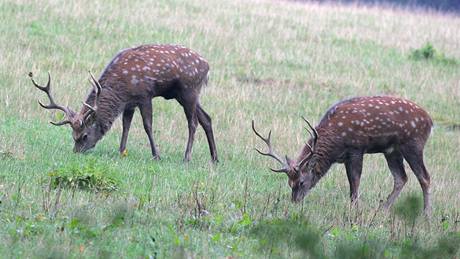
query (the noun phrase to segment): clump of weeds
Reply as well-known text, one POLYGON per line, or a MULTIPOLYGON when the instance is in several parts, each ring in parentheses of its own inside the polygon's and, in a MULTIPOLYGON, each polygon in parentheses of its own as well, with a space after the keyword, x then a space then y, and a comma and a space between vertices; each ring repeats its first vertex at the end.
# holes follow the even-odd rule
POLYGON ((50 172, 48 175, 50 178, 50 183, 52 188, 67 188, 78 189, 97 192, 110 192, 118 190, 120 182, 117 171, 104 164, 99 164, 94 160, 90 160, 87 162, 82 164, 78 163, 70 163, 50 172))
POLYGON ((430 61, 447 65, 456 65, 459 63, 456 59, 448 57, 443 53, 435 48, 430 42, 426 42, 425 45, 420 48, 412 50, 409 56, 409 58, 415 61, 430 61))

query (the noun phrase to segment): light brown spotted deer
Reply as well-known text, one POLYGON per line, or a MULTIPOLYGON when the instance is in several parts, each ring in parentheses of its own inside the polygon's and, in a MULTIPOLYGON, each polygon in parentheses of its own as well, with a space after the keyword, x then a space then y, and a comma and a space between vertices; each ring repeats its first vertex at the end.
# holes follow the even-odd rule
POLYGON ((423 159, 423 150, 432 128, 432 120, 426 111, 413 102, 399 98, 387 96, 354 97, 340 102, 330 108, 317 126, 314 129, 308 121, 304 119, 311 131, 307 128, 310 133, 311 137, 303 148, 296 160, 291 160, 287 156, 283 159, 273 151, 270 140, 271 131, 266 139, 257 132, 252 121, 252 126, 254 133, 265 142, 269 149, 266 153, 256 149, 260 154, 274 158, 284 166, 280 169, 270 169, 275 172, 286 173, 289 180, 289 185, 292 189, 292 201, 300 202, 326 173, 333 163, 344 163, 350 187, 350 196, 353 204, 357 201, 364 153, 383 153, 394 179, 394 188, 387 200, 383 205, 387 209, 392 205, 407 181, 407 177, 402 160, 406 160, 417 178, 423 191, 425 214, 430 215, 431 210, 429 193, 430 177, 425 167, 423 159))
POLYGON ((174 45, 143 45, 138 47, 123 50, 117 54, 107 66, 97 81, 91 74, 93 87, 79 113, 75 112, 69 108, 55 103, 50 92, 50 75, 46 87, 38 85, 32 78, 32 73, 29 74, 35 86, 46 93, 50 101, 49 105, 39 104, 46 109, 58 109, 63 111, 66 117, 63 121, 53 124, 58 126, 68 124, 73 128, 74 152, 84 152, 94 147, 110 128, 115 119, 122 113, 123 129, 119 151, 124 152, 131 123, 136 106, 140 109, 144 128, 149 140, 154 160, 160 158, 152 133, 152 98, 159 96, 169 99, 176 99, 183 107, 188 123, 188 130, 189 134, 184 158, 185 162, 190 160, 195 131, 198 123, 202 126, 206 134, 211 155, 212 161, 218 162, 217 152, 210 118, 200 105, 199 98, 201 87, 207 83, 209 66, 207 61, 197 53, 185 47, 174 45))

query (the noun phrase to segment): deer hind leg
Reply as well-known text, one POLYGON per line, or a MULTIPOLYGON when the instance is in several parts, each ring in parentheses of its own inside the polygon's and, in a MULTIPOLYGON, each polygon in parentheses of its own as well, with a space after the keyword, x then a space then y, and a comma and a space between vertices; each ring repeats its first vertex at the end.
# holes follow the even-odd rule
POLYGON ((386 211, 391 207, 395 200, 399 195, 401 191, 406 183, 408 178, 404 168, 403 157, 400 151, 395 150, 391 153, 385 155, 386 160, 392 175, 394 179, 394 186, 392 191, 383 206, 386 211))
POLYGON ((427 216, 431 215, 430 191, 430 177, 428 172, 424 164, 423 157, 423 150, 424 149, 412 146, 403 147, 402 150, 404 157, 408 163, 412 170, 416 176, 419 182, 423 192, 424 202, 424 211, 427 216))
POLYGON ((123 128, 121 140, 120 145, 119 152, 121 153, 125 152, 128 135, 128 134, 132 120, 135 109, 133 108, 128 108, 124 110, 123 115, 122 121, 123 123, 123 128))
POLYGON ((183 98, 178 98, 178 102, 182 105, 187 119, 188 124, 188 128, 189 134, 186 149, 184 156, 184 162, 187 162, 191 160, 192 146, 193 146, 194 138, 198 122, 197 113, 197 99, 199 99, 193 96, 195 95, 189 95, 185 94, 181 97, 183 98))
POLYGON ((360 151, 356 151, 358 152, 350 153, 345 162, 345 166, 348 180, 349 181, 350 189, 350 196, 352 205, 357 205, 359 194, 358 196, 358 191, 360 183, 360 179, 362 171, 363 155, 364 154, 360 151))
POLYGON ((199 103, 197 105, 197 114, 198 120, 200 124, 203 128, 205 132, 207 139, 210 151, 211 157, 213 162, 218 162, 218 158, 217 153, 216 146, 213 133, 212 124, 210 116, 203 110, 199 103))
POLYGON ((139 106, 143 122, 144 129, 148 137, 150 144, 152 155, 155 160, 159 160, 160 158, 159 152, 154 142, 152 131, 152 103, 150 99, 139 106))

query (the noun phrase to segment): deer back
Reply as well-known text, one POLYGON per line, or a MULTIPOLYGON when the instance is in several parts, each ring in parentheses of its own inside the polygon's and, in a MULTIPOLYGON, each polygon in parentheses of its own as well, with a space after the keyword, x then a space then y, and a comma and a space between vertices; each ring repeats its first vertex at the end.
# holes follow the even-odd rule
POLYGON ((353 98, 339 103, 330 108, 317 127, 318 132, 320 132, 320 139, 327 139, 333 137, 335 143, 342 143, 346 146, 354 146, 367 148, 369 152, 380 152, 379 147, 383 148, 390 144, 400 144, 411 141, 421 141, 425 142, 429 135, 433 124, 431 118, 425 110, 413 102, 400 98, 388 96, 370 96, 353 98))
POLYGON ((176 45, 144 45, 124 50, 117 54, 105 69, 101 76, 100 81, 102 85, 119 85, 126 89, 116 89, 137 95, 148 92, 151 96, 160 95, 170 87, 174 81, 179 81, 186 88, 193 88, 199 91, 203 83, 207 83, 207 77, 209 69, 208 62, 196 52, 188 48, 176 45), (111 84, 110 81, 115 83, 111 84))

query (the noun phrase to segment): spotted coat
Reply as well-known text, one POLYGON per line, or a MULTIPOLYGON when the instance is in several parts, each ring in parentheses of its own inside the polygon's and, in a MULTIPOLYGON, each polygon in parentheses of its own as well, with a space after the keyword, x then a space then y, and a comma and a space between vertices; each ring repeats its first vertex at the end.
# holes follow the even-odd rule
MULTIPOLYGON (((85 103, 96 103, 97 108, 95 116, 96 120, 90 123, 98 129, 98 137, 90 143, 83 141, 83 137, 87 135, 86 130, 78 130, 74 137, 77 146, 76 151, 83 151, 93 147, 98 140, 110 129, 113 122, 119 115, 123 114, 123 131, 120 146, 120 152, 125 153, 128 133, 135 108, 139 108, 143 120, 143 124, 149 140, 153 157, 159 160, 159 151, 155 144, 152 131, 152 98, 159 96, 169 99, 176 99, 184 109, 188 125, 189 133, 184 159, 186 161, 190 161, 196 128, 198 123, 203 127, 207 137, 212 159, 214 162, 218 161, 216 147, 213 134, 211 118, 204 110, 201 105, 199 99, 200 92, 203 85, 207 84, 209 67, 208 62, 196 52, 182 45, 144 45, 120 51, 109 63, 102 73, 98 81, 102 89, 97 99, 95 90, 90 91, 85 103)), ((87 114, 89 106, 83 105, 79 114, 87 114)))
POLYGON ((308 140, 308 144, 304 146, 297 159, 292 160, 287 157, 285 162, 272 151, 269 138, 264 140, 269 147, 269 153, 260 153, 273 157, 279 162, 283 163, 283 168, 273 171, 286 173, 288 177, 288 183, 292 190, 292 201, 300 202, 326 173, 334 163, 344 163, 350 187, 350 196, 353 203, 357 201, 364 154, 369 153, 383 153, 394 180, 394 187, 383 207, 389 208, 393 203, 407 181, 407 177, 403 161, 406 160, 419 181, 423 192, 425 213, 430 214, 430 177, 423 160, 423 149, 430 134, 433 123, 428 113, 418 105, 411 101, 401 98, 389 96, 366 96, 348 99, 333 105, 325 114, 318 125, 314 128, 307 122, 312 131, 312 138, 308 140))
POLYGON ((161 95, 174 80, 180 80, 184 87, 189 88, 194 88, 199 92, 203 83, 206 83, 209 69, 208 63, 204 58, 194 51, 188 48, 178 45, 144 45, 137 47, 123 50, 117 54, 105 69, 101 76, 100 81, 103 82, 108 80, 122 82, 126 83, 122 86, 128 88, 128 92, 139 92, 147 89, 155 95, 161 95))
POLYGON ((417 139, 425 142, 429 135, 433 124, 431 119, 427 112, 412 101, 390 96, 368 96, 366 97, 358 97, 346 100, 339 103, 330 108, 317 127, 318 132, 328 132, 329 135, 334 132, 335 141, 342 143, 346 146, 361 147, 369 153, 380 152, 379 148, 391 143, 399 144, 417 139))

